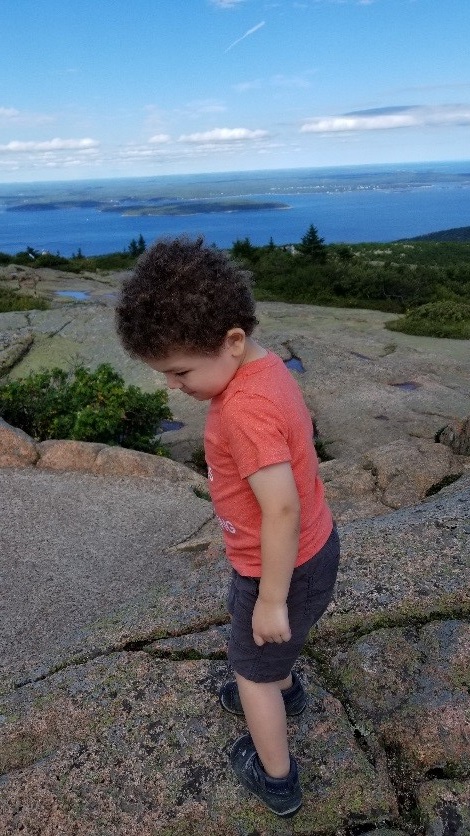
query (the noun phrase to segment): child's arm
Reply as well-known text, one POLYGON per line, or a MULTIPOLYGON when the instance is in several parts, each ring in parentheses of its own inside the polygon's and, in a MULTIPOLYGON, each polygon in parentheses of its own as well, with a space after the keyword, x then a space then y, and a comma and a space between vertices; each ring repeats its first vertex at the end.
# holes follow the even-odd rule
POLYGON ((294 566, 297 558, 300 522, 300 504, 297 490, 290 463, 284 462, 265 467, 248 477, 248 481, 260 506, 262 515, 261 530, 261 549, 262 571, 257 602, 254 609, 252 622, 254 642, 260 646, 266 642, 284 642, 291 638, 286 602, 294 566))

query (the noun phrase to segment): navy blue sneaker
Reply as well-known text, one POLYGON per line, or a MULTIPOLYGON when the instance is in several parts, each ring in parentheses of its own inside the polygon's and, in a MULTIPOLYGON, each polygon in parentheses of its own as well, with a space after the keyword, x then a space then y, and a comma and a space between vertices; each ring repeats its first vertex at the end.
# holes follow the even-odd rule
POLYGON ((266 774, 259 759, 250 734, 245 734, 236 741, 231 749, 230 758, 231 766, 243 786, 265 804, 269 810, 278 816, 286 818, 294 816, 302 806, 302 793, 299 781, 296 760, 290 755, 290 772, 285 778, 273 778, 266 774))
MULTIPOLYGON (((291 687, 285 690, 281 691, 284 701, 286 713, 288 717, 300 715, 305 709, 307 702, 307 698, 301 682, 297 674, 292 672, 293 683, 291 687)), ((231 681, 222 686, 219 692, 219 701, 221 705, 227 712, 241 716, 244 714, 236 681, 231 681)))

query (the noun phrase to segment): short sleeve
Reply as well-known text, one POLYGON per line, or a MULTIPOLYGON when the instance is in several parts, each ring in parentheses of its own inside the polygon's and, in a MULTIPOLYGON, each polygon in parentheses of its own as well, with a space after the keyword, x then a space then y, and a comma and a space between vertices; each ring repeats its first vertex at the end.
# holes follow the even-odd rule
POLYGON ((278 407, 267 398, 259 395, 247 395, 237 392, 223 406, 221 418, 223 431, 228 443, 229 450, 241 478, 244 479, 266 466, 292 460, 288 442, 289 429, 285 419, 278 407))

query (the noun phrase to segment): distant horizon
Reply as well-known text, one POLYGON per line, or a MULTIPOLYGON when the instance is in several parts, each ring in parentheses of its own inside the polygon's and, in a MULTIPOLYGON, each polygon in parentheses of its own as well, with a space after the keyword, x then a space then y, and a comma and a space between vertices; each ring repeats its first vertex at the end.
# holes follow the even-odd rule
POLYGON ((407 163, 371 164, 264 169, 139 177, 95 178, 90 180, 44 181, 0 186, 0 251, 11 253, 22 251, 27 246, 68 255, 80 248, 82 252, 98 254, 120 251, 141 234, 147 242, 163 236, 201 235, 218 246, 229 247, 235 239, 249 237, 252 243, 262 245, 272 238, 277 243, 297 242, 313 222, 326 242, 390 241, 468 225, 470 218, 470 160, 407 163))
POLYGON ((0 191, 11 187, 44 184, 74 184, 115 181, 170 179, 178 178, 185 179, 192 178, 217 177, 236 174, 248 175, 252 174, 274 172, 316 171, 350 169, 367 169, 371 170, 405 168, 416 166, 448 166, 464 164, 470 165, 470 157, 456 159, 411 160, 399 162, 389 162, 311 165, 291 166, 272 166, 265 168, 248 168, 183 172, 174 172, 146 174, 139 174, 90 176, 68 179, 43 179, 12 181, 0 181, 0 191))

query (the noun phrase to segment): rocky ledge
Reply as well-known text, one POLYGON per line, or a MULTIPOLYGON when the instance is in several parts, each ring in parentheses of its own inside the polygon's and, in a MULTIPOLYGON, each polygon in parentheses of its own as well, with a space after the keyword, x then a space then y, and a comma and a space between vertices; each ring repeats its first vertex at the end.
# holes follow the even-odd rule
MULTIPOLYGON (((37 442, 3 422, 0 427, 0 485, 2 602, 0 660, 0 832, 9 836, 168 836, 270 836, 274 834, 313 836, 470 836, 470 481, 468 450, 468 345, 387 334, 384 314, 267 304, 260 306, 260 337, 294 367, 331 459, 321 465, 329 499, 338 518, 343 552, 335 599, 307 643, 297 668, 310 698, 306 712, 288 725, 291 745, 301 765, 305 799, 302 810, 291 822, 278 821, 239 787, 228 766, 227 749, 244 728, 243 720, 226 715, 218 705, 217 690, 230 674, 226 661, 227 617, 225 599, 229 577, 220 535, 205 497, 205 480, 183 464, 200 442, 204 408, 171 394, 174 417, 186 426, 166 435, 178 462, 100 445, 63 441, 37 442)), ((107 286, 102 284, 100 304, 59 305, 52 311, 0 315, 0 360, 14 377, 41 366, 110 362, 131 382, 150 388, 163 381, 125 357, 113 337, 107 286)))
POLYGON ((209 503, 200 497, 203 480, 181 464, 167 462, 167 470, 148 472, 145 454, 71 442, 32 443, 23 433, 2 424, 3 454, 35 452, 24 465, 0 469, 0 513, 5 521, 0 562, 3 577, 0 724, 0 831, 6 834, 96 836, 180 836, 213 833, 222 836, 296 834, 327 836, 422 834, 429 836, 464 836, 470 834, 470 564, 470 475, 461 478, 432 498, 385 515, 341 525, 343 556, 335 599, 308 642, 297 668, 309 695, 309 708, 290 728, 290 744, 301 766, 306 803, 290 823, 277 821, 239 788, 228 767, 227 750, 243 729, 243 720, 224 714, 217 701, 218 688, 230 675, 225 658, 228 620, 224 603, 229 575, 209 503), (72 453, 82 465, 71 472, 72 453), (132 474, 124 475, 125 455, 132 474))

